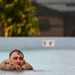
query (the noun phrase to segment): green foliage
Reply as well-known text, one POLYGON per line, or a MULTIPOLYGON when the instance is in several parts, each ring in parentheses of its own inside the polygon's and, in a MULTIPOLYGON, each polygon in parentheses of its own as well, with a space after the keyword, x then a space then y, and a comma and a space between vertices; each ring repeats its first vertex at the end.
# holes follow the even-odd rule
POLYGON ((36 18, 34 14, 35 10, 35 7, 30 4, 32 3, 28 0, 0 0, 0 26, 1 24, 4 28, 5 34, 5 36, 9 37, 7 36, 23 36, 34 35, 38 35, 39 33, 38 23, 38 19, 36 18))

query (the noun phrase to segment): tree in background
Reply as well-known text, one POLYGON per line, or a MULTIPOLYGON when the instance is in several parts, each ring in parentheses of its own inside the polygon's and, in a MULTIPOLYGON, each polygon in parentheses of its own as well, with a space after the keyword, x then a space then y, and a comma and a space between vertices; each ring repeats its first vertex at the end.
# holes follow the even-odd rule
POLYGON ((38 20, 34 14, 35 10, 35 8, 31 3, 31 1, 27 0, 0 0, 0 27, 1 25, 4 29, 4 35, 5 37, 14 36, 22 36, 35 35, 39 35, 40 32, 38 26, 38 20))

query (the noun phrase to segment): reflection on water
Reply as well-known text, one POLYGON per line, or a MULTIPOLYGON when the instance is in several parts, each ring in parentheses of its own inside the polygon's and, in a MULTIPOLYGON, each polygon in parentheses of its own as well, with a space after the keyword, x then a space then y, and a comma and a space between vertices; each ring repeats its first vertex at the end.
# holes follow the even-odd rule
MULTIPOLYGON (((75 50, 22 50, 22 52, 23 52, 25 56, 25 60, 31 64, 33 66, 34 70, 30 71, 4 71, 0 70, 0 75, 75 75, 75 50)), ((8 58, 10 51, 7 51, 3 50, 5 51, 0 51, 0 58, 1 56, 0 61, 1 62, 3 60, 8 58)))

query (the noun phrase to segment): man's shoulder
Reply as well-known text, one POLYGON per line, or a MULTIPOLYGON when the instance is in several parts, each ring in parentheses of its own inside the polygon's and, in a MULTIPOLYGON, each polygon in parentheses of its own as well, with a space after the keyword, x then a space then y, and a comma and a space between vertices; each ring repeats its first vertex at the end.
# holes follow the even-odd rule
POLYGON ((20 70, 22 69, 10 60, 8 59, 5 60, 3 60, 0 64, 0 70, 20 70))
POLYGON ((33 68, 28 62, 24 62, 26 63, 22 66, 23 69, 28 70, 33 70, 33 68))
POLYGON ((24 63, 22 67, 19 66, 14 63, 9 59, 5 59, 7 60, 3 60, 0 64, 0 70, 33 70, 33 67, 27 62, 24 63))

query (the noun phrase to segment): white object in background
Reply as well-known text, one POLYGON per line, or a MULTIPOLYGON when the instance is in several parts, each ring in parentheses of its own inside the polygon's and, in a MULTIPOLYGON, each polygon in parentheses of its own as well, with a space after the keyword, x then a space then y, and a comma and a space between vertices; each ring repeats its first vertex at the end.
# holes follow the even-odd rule
POLYGON ((55 40, 43 40, 42 44, 44 48, 45 47, 54 47, 55 45, 55 40))

